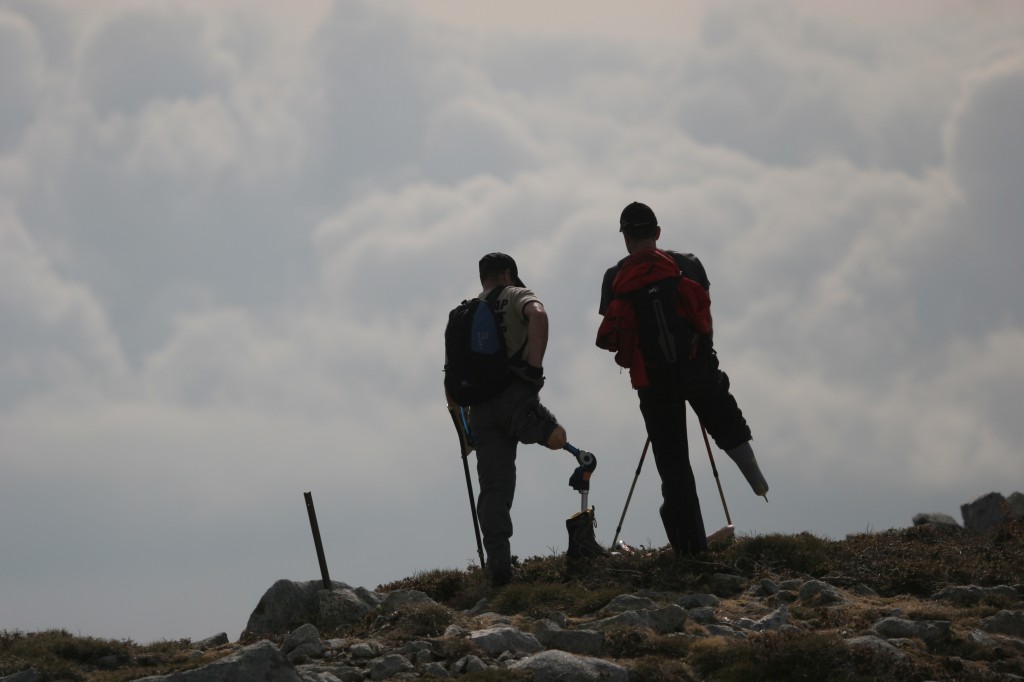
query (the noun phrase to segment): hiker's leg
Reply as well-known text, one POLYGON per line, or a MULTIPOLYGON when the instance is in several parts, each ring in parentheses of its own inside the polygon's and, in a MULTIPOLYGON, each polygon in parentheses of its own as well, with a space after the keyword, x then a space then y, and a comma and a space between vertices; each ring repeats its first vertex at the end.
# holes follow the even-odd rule
POLYGON ((559 424, 555 415, 540 402, 537 392, 524 386, 522 388, 514 387, 509 391, 517 395, 516 403, 509 420, 509 435, 524 444, 541 444, 553 450, 560 450, 566 441, 566 430, 559 424))
POLYGON ((546 447, 553 450, 561 450, 565 445, 567 441, 567 435, 565 429, 561 425, 557 425, 545 443, 546 447))
POLYGON ((662 483, 663 503, 661 509, 661 516, 671 545, 677 553, 689 554, 707 549, 705 531, 693 472, 689 461, 685 417, 685 403, 642 400, 641 406, 655 461, 662 483))
POLYGON ((516 484, 516 455, 517 441, 506 433, 502 425, 505 419, 500 402, 493 401, 476 406, 471 412, 472 426, 476 439, 477 469, 479 488, 477 508, 483 543, 487 557, 487 566, 492 582, 499 582, 511 576, 511 560, 510 539, 513 534, 513 526, 510 512, 513 502, 516 484))
POLYGON ((728 375, 720 369, 717 357, 713 349, 701 353, 688 370, 686 396, 694 411, 709 434, 720 448, 727 451, 751 440, 751 431, 734 397, 730 391, 730 381, 728 375))

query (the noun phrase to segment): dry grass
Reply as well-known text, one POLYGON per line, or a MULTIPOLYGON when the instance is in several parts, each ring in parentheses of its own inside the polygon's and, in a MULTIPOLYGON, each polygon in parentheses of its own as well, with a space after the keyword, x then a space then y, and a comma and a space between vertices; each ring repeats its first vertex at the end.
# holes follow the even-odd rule
MULTIPOLYGON (((837 542, 807 534, 740 537, 695 558, 675 559, 671 553, 643 547, 633 554, 567 565, 563 556, 532 557, 519 564, 514 583, 498 591, 489 588, 480 569, 427 571, 377 588, 380 593, 409 588, 428 594, 437 604, 411 606, 399 614, 371 614, 345 635, 352 637, 367 635, 393 641, 427 638, 435 642, 435 652, 446 658, 470 652, 465 640, 440 636, 450 624, 470 624, 464 612, 486 596, 491 609, 524 626, 534 619, 564 614, 571 619, 591 614, 619 594, 643 591, 679 593, 709 592, 717 574, 740 576, 747 582, 817 578, 840 587, 868 586, 872 591, 847 589, 848 601, 838 606, 791 603, 791 619, 801 630, 790 633, 753 633, 745 640, 710 638, 700 625, 687 623, 686 632, 663 636, 647 631, 608 632, 602 655, 629 664, 637 682, 664 680, 876 680, 1006 679, 1000 673, 1024 675, 1024 653, 1011 647, 988 648, 972 643, 967 636, 980 619, 1016 605, 995 599, 964 606, 929 599, 937 590, 950 585, 1017 585, 1024 576, 1024 525, 1018 522, 981 535, 942 527, 922 527, 853 536, 837 542), (902 647, 900 660, 843 644, 850 634, 861 634, 896 608, 908 619, 952 621, 951 641, 902 647)), ((65 631, 56 630, 34 633, 0 631, 0 677, 33 667, 47 680, 118 682, 197 667, 228 653, 230 648, 197 654, 188 640, 148 644, 73 636, 65 631)), ((760 617, 770 606, 738 594, 715 609, 720 618, 760 617)), ((508 679, 492 671, 468 676, 467 680, 508 679)))

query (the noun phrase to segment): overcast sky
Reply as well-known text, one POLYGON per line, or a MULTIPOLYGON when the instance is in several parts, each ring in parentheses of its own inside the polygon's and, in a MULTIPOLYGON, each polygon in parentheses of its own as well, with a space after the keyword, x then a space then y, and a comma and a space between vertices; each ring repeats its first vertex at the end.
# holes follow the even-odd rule
MULTIPOLYGON (((1024 126, 1024 8, 1016 1, 798 2, 518 2, 205 2, 0 0, 0 630, 62 628, 85 635, 148 641, 240 633, 263 592, 276 580, 320 577, 302 493, 312 491, 332 579, 370 588, 426 570, 469 567, 477 558, 462 463, 442 394, 443 329, 449 308, 478 291, 477 259, 490 250, 511 253, 552 318, 543 399, 566 427, 571 442, 598 455, 591 493, 601 543, 611 543, 646 436, 629 380, 594 343, 601 274, 625 253, 616 220, 629 201, 648 202, 664 226, 661 246, 697 253, 709 272, 719 354, 754 433, 753 445, 771 487, 768 504, 754 495, 725 453, 714 451, 731 516, 740 534, 809 532, 828 538, 909 525, 916 512, 960 513, 960 505, 981 494, 1024 489, 1024 274, 1024 126)), ((512 551, 523 558, 565 551, 565 521, 581 504, 567 483, 575 463, 569 454, 522 446, 512 551)), ((663 546, 657 473, 648 457, 620 535, 631 544, 663 546)), ((691 454, 709 533, 726 522, 699 430, 691 419, 691 454)))

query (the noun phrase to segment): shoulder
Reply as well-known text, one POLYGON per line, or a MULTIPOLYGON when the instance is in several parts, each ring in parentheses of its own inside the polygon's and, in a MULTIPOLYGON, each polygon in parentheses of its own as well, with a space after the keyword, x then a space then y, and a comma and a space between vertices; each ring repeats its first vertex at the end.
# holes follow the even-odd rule
POLYGON ((672 257, 675 261, 684 275, 701 284, 705 289, 709 289, 709 282, 705 268, 697 256, 691 253, 685 253, 669 250, 662 250, 672 257))
POLYGON ((505 288, 501 293, 499 298, 508 302, 507 305, 522 315, 523 308, 528 304, 534 302, 540 302, 539 297, 529 288, 511 286, 505 288))

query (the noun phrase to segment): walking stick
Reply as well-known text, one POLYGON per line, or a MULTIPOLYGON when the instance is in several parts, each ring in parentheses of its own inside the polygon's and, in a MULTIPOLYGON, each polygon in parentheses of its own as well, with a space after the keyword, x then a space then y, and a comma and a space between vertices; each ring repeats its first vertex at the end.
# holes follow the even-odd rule
POLYGON ((466 416, 465 408, 457 406, 449 406, 448 410, 459 435, 461 454, 464 466, 465 475, 478 553, 482 570, 486 568, 479 523, 468 460, 469 453, 473 451, 474 447, 472 436, 466 416))
POLYGON ((617 545, 617 540, 623 524, 625 515, 637 482, 647 452, 650 445, 650 438, 648 437, 646 441, 637 467, 636 472, 625 503, 618 525, 616 529, 611 548, 614 551, 617 545))
POLYGON ((706 445, 714 476, 722 502, 727 521, 729 527, 733 526, 720 481, 718 471, 713 457, 711 448, 706 430, 702 422, 700 422, 703 438, 706 445))

